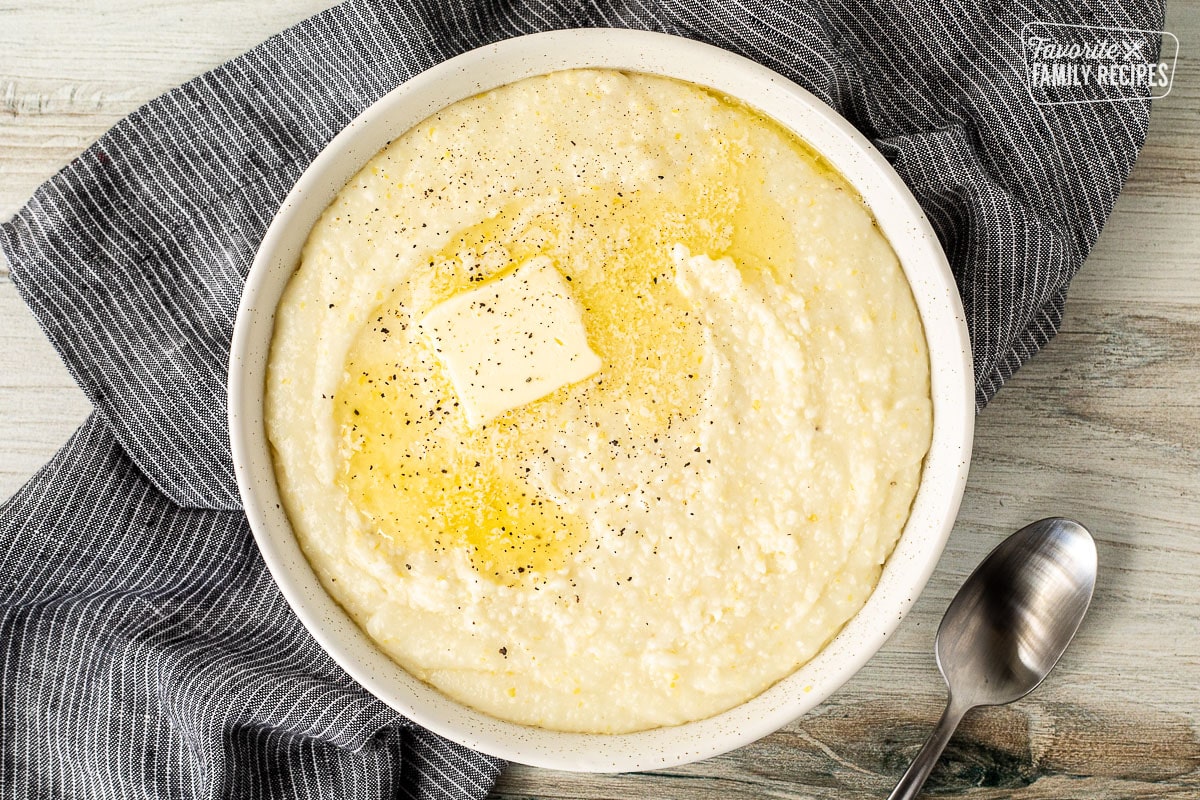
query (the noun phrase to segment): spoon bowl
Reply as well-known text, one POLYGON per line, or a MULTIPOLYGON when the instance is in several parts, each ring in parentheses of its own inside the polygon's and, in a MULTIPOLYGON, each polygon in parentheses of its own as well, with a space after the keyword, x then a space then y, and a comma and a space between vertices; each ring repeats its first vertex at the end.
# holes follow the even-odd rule
POLYGON ((1062 517, 1038 521, 1018 531, 995 549, 966 581, 946 611, 936 637, 936 659, 954 698, 970 707, 1011 703, 1034 690, 1058 661, 1080 625, 1093 593, 1097 567, 1096 549, 1090 533, 1079 523, 1062 517))
POLYGON ((1084 526, 1072 520, 1056 517, 1029 524, 996 547, 966 580, 945 613, 936 637, 936 659, 950 691, 947 707, 933 733, 888 800, 910 800, 917 795, 965 712, 977 706, 1006 704, 1021 698, 1038 686, 1060 658, 1079 627, 1093 596, 1097 569, 1095 542, 1084 526))

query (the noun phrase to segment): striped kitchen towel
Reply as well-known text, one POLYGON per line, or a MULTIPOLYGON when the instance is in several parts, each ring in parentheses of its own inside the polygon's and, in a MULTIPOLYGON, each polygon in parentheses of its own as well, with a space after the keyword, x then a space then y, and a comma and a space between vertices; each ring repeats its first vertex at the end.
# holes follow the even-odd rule
POLYGON ((1149 102, 1037 105, 1027 89, 1021 29, 1033 21, 1154 29, 1162 27, 1162 2, 1034 0, 1016 5, 972 0, 739 2, 606 0, 590 3, 526 0, 505 2, 352 0, 272 38, 243 56, 155 100, 125 119, 45 185, 0 232, 14 282, 96 410, 54 459, 0 510, 0 795, 7 798, 82 797, 241 798, 477 797, 486 794, 503 765, 423 732, 356 686, 298 624, 264 569, 239 506, 225 425, 225 369, 238 296, 257 244, 287 190, 326 142, 369 104, 410 76, 454 54, 507 37, 550 28, 605 26, 647 28, 706 41, 753 58, 805 86, 845 115, 882 150, 925 208, 953 265, 972 333, 979 407, 1055 332, 1069 281, 1094 243, 1146 135, 1149 102))

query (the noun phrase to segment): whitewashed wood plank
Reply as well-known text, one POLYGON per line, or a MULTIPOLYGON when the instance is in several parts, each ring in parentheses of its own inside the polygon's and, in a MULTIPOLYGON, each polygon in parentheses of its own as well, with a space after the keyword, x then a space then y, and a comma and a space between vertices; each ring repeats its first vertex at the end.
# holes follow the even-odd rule
POLYGON ((80 3, 33 2, 0 7, 0 220, 10 217, 37 187, 117 121, 157 95, 233 57, 287 27, 336 4, 330 0, 216 0, 159 0, 152 2, 93 0, 80 3))
MULTIPOLYGON (((1186 720, 1167 710, 1104 711, 1089 719, 1090 709, 1069 703, 1051 703, 1032 698, 1020 705, 978 711, 969 715, 929 783, 929 796, 985 799, 1194 797, 1198 787, 1194 771, 1200 745, 1186 720)), ((834 701, 769 739, 699 764, 649 773, 592 776, 509 768, 495 797, 542 797, 547 783, 562 787, 555 797, 760 798, 884 798, 907 762, 916 753, 940 705, 895 694, 866 700, 853 698, 834 701), (893 723, 881 737, 879 719, 893 723)))

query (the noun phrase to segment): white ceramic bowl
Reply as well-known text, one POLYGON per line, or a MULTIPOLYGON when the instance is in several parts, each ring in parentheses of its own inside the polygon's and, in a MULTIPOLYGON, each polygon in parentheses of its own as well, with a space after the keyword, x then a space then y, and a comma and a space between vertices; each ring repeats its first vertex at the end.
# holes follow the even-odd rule
POLYGON ((881 646, 921 592, 939 557, 956 516, 967 473, 974 421, 972 366, 964 314, 947 261, 921 209, 888 163, 852 126, 816 97, 770 70, 737 55, 687 39, 640 31, 588 29, 551 32, 516 38, 466 53, 416 76, 378 101, 331 141, 291 190, 264 238, 246 282, 233 336, 229 380, 229 420, 233 456, 244 508, 265 561, 287 600, 317 641, 367 690, 417 723, 471 748, 526 764, 577 771, 626 771, 667 767, 716 755, 760 738, 812 709, 853 675, 881 646), (896 253, 912 287, 929 344, 934 412, 932 444, 908 523, 868 602, 825 649, 799 670, 755 698, 717 716, 673 727, 619 735, 563 733, 509 723, 469 709, 412 677, 380 651, 323 589, 300 549, 281 506, 264 429, 263 408, 265 373, 276 307, 312 225, 348 179, 386 143, 436 111, 466 97, 530 76, 578 67, 602 67, 668 76, 706 86, 745 102, 796 132, 825 156, 859 190, 896 253))

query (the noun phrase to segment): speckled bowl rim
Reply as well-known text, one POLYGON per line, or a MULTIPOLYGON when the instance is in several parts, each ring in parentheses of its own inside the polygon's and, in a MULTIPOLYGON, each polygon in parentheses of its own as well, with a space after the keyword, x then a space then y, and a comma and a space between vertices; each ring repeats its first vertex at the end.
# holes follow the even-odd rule
POLYGON ((821 100, 767 68, 716 47, 664 34, 619 29, 580 29, 525 35, 473 50, 431 68, 383 97, 341 131, 309 166, 286 198, 264 237, 246 281, 233 335, 229 373, 229 426, 236 476, 247 517, 265 562, 293 610, 323 648, 368 691, 418 724, 468 747, 513 761, 562 770, 609 772, 663 768, 704 759, 754 741, 808 712, 843 684, 879 649, 912 605, 934 569, 956 517, 966 479, 974 425, 972 361, 964 313, 946 258, 923 212, 893 169, 868 140, 821 100), (814 659, 755 698, 717 716, 677 726, 619 735, 563 733, 505 722, 466 707, 409 675, 373 644, 322 587, 300 549, 281 506, 263 421, 265 373, 275 309, 311 226, 347 180, 386 143, 436 111, 460 99, 532 75, 580 67, 599 67, 669 76, 713 88, 764 112, 811 143, 860 191, 899 258, 914 293, 929 343, 934 411, 933 441, 908 523, 874 591, 863 608, 814 659))

